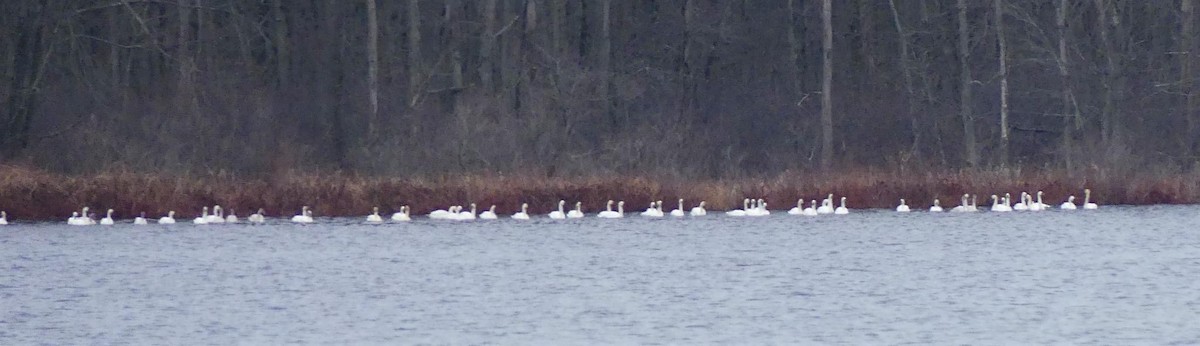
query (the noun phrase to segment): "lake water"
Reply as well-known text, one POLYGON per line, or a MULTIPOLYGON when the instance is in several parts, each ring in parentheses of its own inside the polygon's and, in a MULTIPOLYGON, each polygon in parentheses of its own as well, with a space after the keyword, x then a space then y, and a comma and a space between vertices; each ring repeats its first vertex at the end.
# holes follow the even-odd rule
POLYGON ((84 227, 44 224, 0 226, 0 344, 260 344, 264 343, 609 344, 648 343, 689 344, 981 344, 1200 344, 1200 206, 1115 207, 1104 206, 1100 211, 944 214, 861 211, 845 216, 797 217, 780 213, 764 218, 724 217, 648 220, 644 218, 467 222, 417 220, 407 224, 361 225, 357 219, 321 219, 317 225, 208 225, 84 227))

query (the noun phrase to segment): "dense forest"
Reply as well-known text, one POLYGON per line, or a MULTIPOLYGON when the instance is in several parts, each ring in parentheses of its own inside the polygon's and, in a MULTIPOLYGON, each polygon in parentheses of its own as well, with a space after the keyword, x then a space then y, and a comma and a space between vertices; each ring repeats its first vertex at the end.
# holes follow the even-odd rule
POLYGON ((834 168, 943 169, 1009 167, 1073 171, 1088 169, 1190 171, 1200 152, 1200 94, 1194 91, 1199 61, 1189 53, 1197 45, 1194 1, 1080 0, 790 0, 768 1, 653 0, 639 1, 587 0, 14 0, 0 2, 0 162, 20 163, 62 173, 86 173, 118 168, 157 172, 230 172, 265 175, 282 171, 351 172, 372 175, 437 175, 456 171, 568 176, 636 173, 684 177, 715 178, 834 168))

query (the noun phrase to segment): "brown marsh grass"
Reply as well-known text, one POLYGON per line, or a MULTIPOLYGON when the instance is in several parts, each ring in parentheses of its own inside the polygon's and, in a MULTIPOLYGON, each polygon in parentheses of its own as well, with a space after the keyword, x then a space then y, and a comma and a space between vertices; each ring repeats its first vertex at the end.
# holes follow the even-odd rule
POLYGON ((345 174, 286 174, 266 178, 219 174, 199 176, 153 174, 119 170, 84 176, 70 176, 19 166, 0 166, 0 210, 6 210, 13 219, 40 220, 61 219, 86 205, 96 210, 115 208, 118 218, 130 218, 142 211, 154 218, 173 210, 181 217, 193 217, 204 206, 219 205, 242 216, 263 207, 269 216, 293 216, 303 205, 311 206, 318 216, 342 216, 365 215, 377 206, 387 214, 409 204, 415 216, 452 205, 476 203, 481 211, 494 204, 502 215, 512 213, 523 203, 529 203, 531 213, 547 213, 555 208, 559 199, 568 201, 568 209, 579 200, 589 214, 603 209, 607 200, 625 200, 627 212, 643 210, 651 201, 662 200, 667 210, 675 208, 677 198, 683 198, 688 209, 703 199, 711 210, 740 209, 743 198, 764 198, 773 210, 793 207, 798 199, 819 200, 828 194, 847 197, 849 208, 893 208, 904 197, 913 208, 927 207, 936 197, 946 206, 956 206, 962 193, 977 194, 981 205, 988 205, 992 194, 1044 191, 1047 204, 1058 204, 1073 194, 1082 202, 1083 188, 1091 188, 1093 200, 1102 204, 1175 204, 1200 202, 1200 176, 1189 174, 1133 173, 1123 176, 1107 175, 1095 172, 1070 174, 1060 171, 987 170, 907 173, 861 169, 843 173, 813 173, 787 172, 768 178, 697 180, 624 176, 602 177, 546 178, 490 174, 433 177, 368 177, 345 174))

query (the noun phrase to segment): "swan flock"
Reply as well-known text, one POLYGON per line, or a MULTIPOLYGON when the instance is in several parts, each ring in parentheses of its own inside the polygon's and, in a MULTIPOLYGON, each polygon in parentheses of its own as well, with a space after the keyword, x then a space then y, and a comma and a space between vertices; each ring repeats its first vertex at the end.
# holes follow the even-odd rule
MULTIPOLYGON (((1021 192, 1018 201, 1013 202, 1009 193, 989 195, 991 204, 988 211, 995 212, 1029 211, 1034 212, 1055 209, 1066 211, 1099 209, 1099 205, 1092 200, 1090 189, 1083 189, 1083 204, 1076 204, 1076 195, 1070 195, 1058 206, 1046 204, 1042 190, 1032 193, 1021 192)), ((835 200, 833 193, 828 195, 819 202, 815 199, 809 200, 807 207, 803 197, 785 214, 798 216, 843 215, 851 213, 845 196, 835 200)), ((476 203, 469 203, 466 207, 458 205, 432 211, 424 216, 431 220, 495 220, 501 218, 494 203, 480 213, 476 203)), ((663 201, 657 200, 648 203, 647 208, 636 215, 645 218, 666 218, 703 217, 708 215, 707 202, 702 200, 689 209, 684 199, 678 199, 675 208, 665 213, 663 201)), ((239 223, 239 219, 232 209, 227 216, 221 206, 215 204, 212 208, 205 206, 191 223, 198 225, 239 223)), ((76 226, 113 225, 117 223, 113 209, 107 209, 103 217, 98 222, 89 207, 84 207, 67 218, 67 224, 76 226)), ((744 198, 740 209, 725 210, 724 215, 730 217, 756 217, 769 216, 772 212, 763 198, 744 198)), ((559 200, 554 209, 543 217, 554 220, 588 218, 582 202, 576 201, 568 211, 566 200, 559 200)), ((364 223, 381 224, 387 221, 406 222, 413 220, 410 207, 405 205, 385 220, 376 206, 366 215, 364 223)), ((613 219, 626 217, 625 201, 608 200, 603 209, 590 217, 613 219)), ((979 212, 978 195, 962 194, 958 205, 950 208, 950 212, 979 212)), ((170 211, 160 218, 148 219, 143 211, 131 222, 136 225, 146 225, 154 221, 160 224, 176 224, 175 211, 170 211)), ((316 223, 312 209, 304 205, 289 221, 298 224, 316 223)), ((529 203, 522 203, 520 209, 507 217, 513 220, 530 220, 529 203)), ((268 222, 263 208, 248 216, 245 221, 250 224, 260 224, 268 222)), ((900 213, 914 212, 906 199, 900 199, 894 210, 900 213)), ((934 199, 927 212, 938 213, 945 211, 939 199, 934 199)), ((0 210, 0 225, 7 225, 9 214, 0 210)))

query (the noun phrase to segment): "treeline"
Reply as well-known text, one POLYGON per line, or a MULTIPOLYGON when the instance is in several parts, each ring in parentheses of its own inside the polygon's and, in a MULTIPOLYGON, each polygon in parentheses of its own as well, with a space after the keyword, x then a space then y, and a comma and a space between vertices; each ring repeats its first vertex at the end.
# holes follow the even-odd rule
POLYGON ((1072 171, 1138 170, 1150 166, 1168 173, 1191 170, 1200 149, 1200 102, 1196 90, 1196 29, 1194 1, 1102 0, 789 0, 771 1, 643 0, 294 0, 13 0, 0 2, 0 161, 25 163, 58 172, 85 173, 119 168, 146 171, 272 174, 291 170, 416 175, 462 172, 542 176, 628 174, 710 178, 835 168, 886 167, 898 169, 1015 167, 1072 171))

